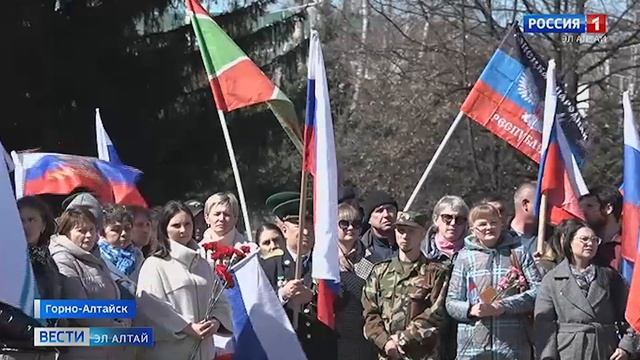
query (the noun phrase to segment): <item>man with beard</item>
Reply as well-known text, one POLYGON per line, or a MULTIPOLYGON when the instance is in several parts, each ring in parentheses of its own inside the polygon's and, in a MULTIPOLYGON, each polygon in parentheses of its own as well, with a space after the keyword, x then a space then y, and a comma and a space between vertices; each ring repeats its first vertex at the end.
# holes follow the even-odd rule
POLYGON ((579 203, 588 224, 596 233, 602 242, 598 247, 596 255, 594 259, 594 263, 601 266, 609 266, 616 270, 619 270, 621 257, 620 253, 621 249, 621 241, 620 232, 621 230, 620 219, 622 211, 623 199, 622 195, 616 188, 608 186, 600 186, 592 189, 589 194, 581 196, 579 203))
POLYGON ((285 245, 284 254, 266 259, 261 262, 264 271, 285 309, 289 318, 293 319, 293 311, 300 310, 296 332, 306 356, 310 360, 337 359, 337 345, 335 332, 317 319, 317 312, 316 289, 311 276, 311 254, 314 244, 313 219, 311 215, 312 203, 309 198, 306 205, 307 213, 303 228, 300 227, 299 211, 300 201, 300 194, 296 192, 282 192, 273 195, 266 200, 266 204, 271 210, 276 219, 276 223, 280 228, 285 239, 285 245), (300 279, 295 279, 296 258, 299 252, 302 257, 302 273, 300 279), (302 230, 302 242, 298 248, 298 237, 302 230))
POLYGON ((388 193, 381 191, 375 191, 367 196, 363 206, 364 214, 363 221, 370 224, 371 228, 362 235, 361 240, 365 249, 365 255, 370 261, 374 263, 391 258, 398 248, 395 240, 394 225, 398 209, 397 203, 388 193))

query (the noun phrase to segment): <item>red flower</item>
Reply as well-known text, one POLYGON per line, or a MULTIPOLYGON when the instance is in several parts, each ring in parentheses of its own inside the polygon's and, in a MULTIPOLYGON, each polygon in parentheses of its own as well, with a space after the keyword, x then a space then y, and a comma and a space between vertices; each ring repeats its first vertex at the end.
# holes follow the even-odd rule
POLYGON ((247 254, 251 252, 251 246, 247 245, 242 245, 241 244, 240 249, 244 254, 247 254))
POLYGON ((235 250, 231 247, 220 245, 222 246, 218 246, 216 251, 211 255, 211 258, 216 261, 220 260, 229 259, 233 255, 235 250))
POLYGON ((246 252, 243 251, 245 250, 239 249, 234 248, 234 254, 239 258, 237 259, 242 259, 246 256, 246 252))
POLYGON ((230 288, 234 287, 234 281, 232 276, 229 272, 227 266, 221 264, 217 264, 215 268, 215 272, 220 278, 226 282, 226 288, 230 288))
POLYGON ((216 251, 218 247, 218 243, 216 242, 209 242, 202 245, 202 247, 207 251, 211 251, 215 252, 216 251))

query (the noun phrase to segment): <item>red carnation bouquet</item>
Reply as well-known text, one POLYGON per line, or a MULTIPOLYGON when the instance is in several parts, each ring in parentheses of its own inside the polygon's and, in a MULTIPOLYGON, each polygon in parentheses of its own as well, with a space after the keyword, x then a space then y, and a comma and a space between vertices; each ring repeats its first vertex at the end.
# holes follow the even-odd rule
MULTIPOLYGON (((213 262, 213 270, 215 274, 212 293, 209 299, 208 305, 204 320, 211 320, 213 317, 213 310, 218 300, 223 293, 225 289, 233 288, 235 284, 233 277, 229 270, 231 268, 241 260, 245 258, 254 249, 249 244, 241 244, 235 247, 224 245, 217 242, 209 242, 202 245, 202 247, 213 262)), ((191 353, 190 360, 194 359, 199 350, 201 342, 200 341, 194 345, 191 353)))

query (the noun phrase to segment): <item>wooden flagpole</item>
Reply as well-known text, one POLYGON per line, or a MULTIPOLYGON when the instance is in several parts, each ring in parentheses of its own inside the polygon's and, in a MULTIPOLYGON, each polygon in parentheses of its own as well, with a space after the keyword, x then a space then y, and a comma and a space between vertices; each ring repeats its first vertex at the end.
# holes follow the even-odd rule
POLYGON ((415 188, 403 210, 405 212, 409 210, 414 201, 436 162, 443 150, 446 145, 450 139, 462 118, 464 114, 461 112, 459 112, 441 142, 423 174, 415 188))
MULTIPOLYGON (((307 183, 308 174, 304 167, 304 159, 302 162, 300 193, 299 218, 299 229, 297 243, 297 247, 295 263, 295 280, 302 278, 302 255, 300 250, 302 246, 303 234, 306 224, 306 217, 307 183)), ((293 325, 294 329, 298 329, 299 312, 300 308, 296 306, 293 310, 293 325)))
POLYGON ((239 197, 245 228, 247 239, 249 242, 253 242, 249 216, 248 215, 248 210, 241 181, 238 167, 236 159, 224 113, 222 110, 218 109, 218 115, 223 132, 225 142, 230 160, 239 197))
POLYGON ((545 243, 546 218, 547 206, 547 193, 543 192, 541 195, 539 213, 536 251, 540 256, 543 254, 545 243))

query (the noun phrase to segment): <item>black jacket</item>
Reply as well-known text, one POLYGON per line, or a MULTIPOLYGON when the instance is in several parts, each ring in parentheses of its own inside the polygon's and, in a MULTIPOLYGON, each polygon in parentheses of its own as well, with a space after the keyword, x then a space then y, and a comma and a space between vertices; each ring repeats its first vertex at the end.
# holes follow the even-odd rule
POLYGON ((33 318, 25 314, 19 309, 2 302, 0 302, 0 353, 7 352, 35 352, 42 351, 46 352, 55 351, 53 348, 34 347, 34 327, 43 327, 43 325, 33 318))
MULTIPOLYGON (((304 352, 309 360, 330 360, 337 359, 337 349, 335 332, 317 319, 317 302, 315 298, 312 302, 304 306, 302 310, 299 314, 298 325, 296 332, 304 352)), ((283 255, 261 260, 261 264, 266 275, 277 294, 277 292, 280 284, 285 281, 295 279, 295 260, 286 249, 283 255)), ((309 259, 303 267, 302 275, 305 286, 315 291, 313 282, 311 276, 311 259, 309 259)), ((293 310, 285 303, 284 308, 290 320, 292 319, 293 310)))

